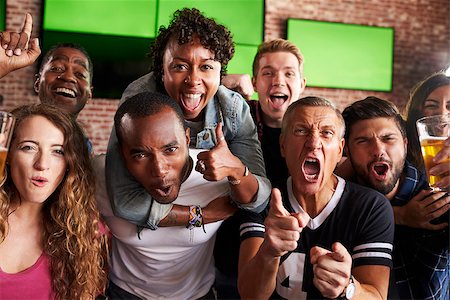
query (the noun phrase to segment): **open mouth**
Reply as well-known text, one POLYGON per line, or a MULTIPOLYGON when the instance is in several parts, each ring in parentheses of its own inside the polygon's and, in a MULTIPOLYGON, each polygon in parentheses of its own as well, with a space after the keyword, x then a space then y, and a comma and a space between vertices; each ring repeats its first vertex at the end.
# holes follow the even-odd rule
POLYGON ((33 177, 31 180, 34 185, 41 187, 45 185, 48 181, 47 179, 40 177, 33 177))
POLYGON ((76 94, 73 90, 65 88, 57 88, 56 90, 56 94, 60 95, 64 97, 72 98, 76 98, 76 94))
POLYGON ((164 187, 160 187, 155 189, 155 190, 161 197, 165 197, 169 195, 171 190, 171 186, 166 186, 164 187))
POLYGON ((374 176, 377 180, 383 180, 385 179, 390 168, 388 163, 384 162, 375 162, 377 163, 373 163, 371 167, 371 170, 374 176))
POLYGON ((320 172, 320 161, 314 158, 308 158, 304 161, 302 169, 306 179, 309 181, 314 181, 318 179, 320 172))
POLYGON ((203 94, 199 93, 194 93, 196 94, 183 94, 181 99, 184 107, 189 111, 193 111, 197 109, 200 105, 202 97, 203 94))
POLYGON ((270 99, 273 107, 277 109, 281 108, 286 101, 288 100, 288 96, 284 94, 280 93, 270 94, 270 99))

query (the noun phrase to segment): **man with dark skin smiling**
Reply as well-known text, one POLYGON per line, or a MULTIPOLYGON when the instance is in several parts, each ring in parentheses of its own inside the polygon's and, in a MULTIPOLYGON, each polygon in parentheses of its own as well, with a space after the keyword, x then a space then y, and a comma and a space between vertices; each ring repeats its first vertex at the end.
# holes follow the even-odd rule
POLYGON ((71 114, 76 117, 86 104, 92 97, 92 83, 93 67, 91 59, 85 50, 80 46, 70 43, 61 43, 51 48, 45 55, 42 61, 34 86, 41 102, 54 105, 71 114))
MULTIPOLYGON (((49 49, 43 58, 34 84, 34 88, 41 102, 47 104, 51 104, 76 117, 86 104, 92 97, 92 88, 93 65, 90 57, 86 51, 81 46, 71 43, 60 43, 49 49)), ((1 33, 1 47, 6 50, 2 53, 4 65, 0 68, 0 77, 14 70, 33 64, 41 52, 37 38, 30 40, 32 28, 32 18, 30 14, 26 14, 22 31, 18 32, 6 31, 1 33)))

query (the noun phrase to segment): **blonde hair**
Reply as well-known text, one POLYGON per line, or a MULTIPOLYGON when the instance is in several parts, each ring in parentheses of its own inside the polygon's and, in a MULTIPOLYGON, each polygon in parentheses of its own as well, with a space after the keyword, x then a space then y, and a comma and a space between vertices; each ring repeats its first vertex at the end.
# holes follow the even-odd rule
POLYGON ((297 59, 299 63, 299 71, 301 76, 303 77, 303 64, 304 60, 303 56, 297 46, 291 42, 287 40, 281 39, 276 39, 263 43, 258 46, 258 49, 253 62, 253 76, 256 76, 259 68, 259 62, 262 56, 267 53, 282 52, 287 52, 293 54, 297 59))
MULTIPOLYGON (((19 107, 11 112, 16 118, 15 131, 24 120, 33 116, 41 116, 47 119, 64 134, 64 154, 67 164, 67 171, 61 183, 43 205, 44 243, 44 252, 49 258, 51 267, 52 287, 56 294, 58 299, 91 299, 103 292, 106 282, 106 275, 103 269, 104 260, 102 255, 106 250, 107 244, 106 237, 99 234, 99 214, 96 208, 95 197, 94 174, 91 166, 85 137, 82 130, 73 118, 54 107, 43 104, 36 104, 19 107)), ((4 240, 8 232, 8 216, 10 209, 10 202, 17 191, 12 180, 5 174, 4 178, 0 184, 0 241, 4 240)), ((12 139, 16 139, 14 133, 12 139)))

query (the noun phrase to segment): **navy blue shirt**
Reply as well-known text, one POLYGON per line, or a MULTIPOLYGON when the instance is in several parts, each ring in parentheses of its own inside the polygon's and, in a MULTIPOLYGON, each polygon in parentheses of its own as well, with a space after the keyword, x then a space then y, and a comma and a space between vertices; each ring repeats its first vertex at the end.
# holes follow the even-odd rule
MULTIPOLYGON (((289 252, 281 258, 277 275, 276 290, 271 298, 304 299, 319 299, 324 298, 313 283, 313 267, 310 261, 310 249, 315 246, 320 246, 327 249, 331 249, 332 244, 338 241, 344 245, 352 257, 352 267, 367 265, 377 265, 392 266, 392 259, 391 255, 394 230, 394 221, 392 208, 384 196, 376 191, 356 184, 339 179, 339 183, 333 196, 318 216, 308 222, 307 226, 303 230, 299 238, 297 249, 289 252)), ((264 238, 265 231, 264 220, 268 210, 260 214, 243 211, 239 212, 241 220, 240 231, 241 240, 254 237, 264 238)), ((281 188, 283 203, 288 212, 297 212, 301 209, 292 191, 291 177, 281 188)))

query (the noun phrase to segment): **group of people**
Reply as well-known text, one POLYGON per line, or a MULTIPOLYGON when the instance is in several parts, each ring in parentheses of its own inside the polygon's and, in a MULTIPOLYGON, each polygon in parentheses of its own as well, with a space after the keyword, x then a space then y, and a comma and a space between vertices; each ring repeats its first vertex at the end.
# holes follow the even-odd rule
MULTIPOLYGON (((449 193, 429 191, 414 122, 421 116, 450 113, 450 78, 441 72, 432 75, 413 88, 404 119, 393 103, 374 97, 356 101, 340 112, 331 101, 318 97, 302 97, 306 82, 303 72, 303 57, 297 47, 287 40, 279 39, 261 43, 253 62, 253 76, 225 74, 227 63, 233 58, 234 48, 230 31, 195 9, 182 9, 175 12, 169 26, 161 27, 150 52, 151 72, 131 83, 124 92, 116 114, 106 155, 93 156, 91 144, 76 121, 77 115, 92 97, 93 64, 84 48, 69 43, 56 45, 44 55, 34 86, 41 104, 22 106, 12 111, 16 121, 6 166, 0 185, 0 295, 2 299, 90 299, 105 296, 109 299, 200 299, 255 298, 314 299, 321 298, 364 299, 449 299, 449 193), (260 101, 245 101, 255 90, 260 101)), ((37 39, 30 40, 32 19, 27 13, 21 32, 2 32, 0 44, 0 76, 33 63, 41 53, 37 39)), ((449 138, 430 172, 443 178, 436 186, 450 187, 450 142, 449 138)))

